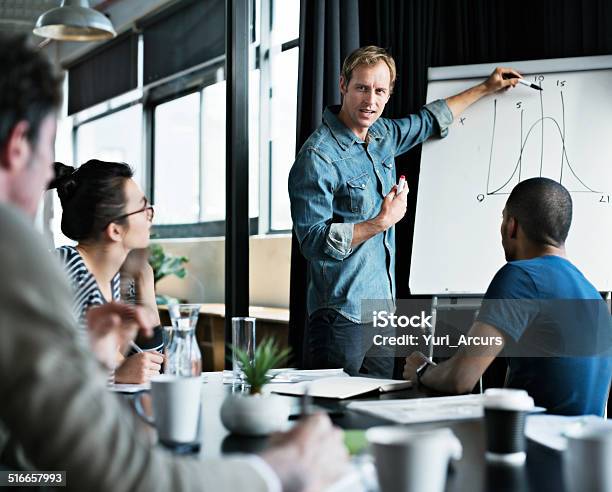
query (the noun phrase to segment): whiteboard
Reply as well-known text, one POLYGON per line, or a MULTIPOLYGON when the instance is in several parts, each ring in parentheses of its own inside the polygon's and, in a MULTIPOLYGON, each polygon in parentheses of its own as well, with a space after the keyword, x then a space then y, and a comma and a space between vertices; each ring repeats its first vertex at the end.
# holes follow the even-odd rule
MULTIPOLYGON (((525 78, 542 86, 542 92, 520 85, 513 89, 482 98, 454 120, 446 139, 431 139, 423 145, 409 286, 413 294, 449 295, 458 294, 483 294, 497 270, 505 264, 500 234, 501 214, 509 193, 518 182, 531 177, 544 176, 560 181, 570 192, 573 202, 573 219, 566 245, 568 257, 600 291, 612 291, 612 56, 604 56, 497 64, 517 68, 525 78)), ((496 66, 488 64, 430 69, 427 101, 431 101, 459 93, 483 80, 496 66)))

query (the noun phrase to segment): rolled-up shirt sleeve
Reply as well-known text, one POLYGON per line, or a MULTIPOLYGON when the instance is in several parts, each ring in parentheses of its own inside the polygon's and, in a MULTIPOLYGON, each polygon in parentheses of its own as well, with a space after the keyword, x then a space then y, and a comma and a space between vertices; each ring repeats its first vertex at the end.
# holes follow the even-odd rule
POLYGON ((352 252, 351 246, 353 237, 354 224, 350 223, 332 223, 329 228, 324 249, 327 254, 338 260, 342 260, 352 252))
POLYGON ((443 138, 447 136, 448 132, 448 127, 453 123, 453 115, 445 100, 439 99, 425 105, 424 109, 431 113, 434 118, 440 137, 443 138))
POLYGON ((329 259, 342 260, 352 253, 351 245, 353 236, 353 224, 345 223, 333 223, 333 211, 334 191, 338 188, 339 178, 336 170, 329 160, 322 154, 313 149, 307 149, 300 152, 289 174, 289 192, 293 225, 302 253, 308 260, 329 259))
POLYGON ((406 152, 413 147, 423 142, 433 135, 444 137, 448 134, 448 128, 453 120, 453 116, 445 100, 436 100, 423 107, 418 113, 410 115, 404 118, 387 120, 396 147, 395 154, 400 155, 406 152))

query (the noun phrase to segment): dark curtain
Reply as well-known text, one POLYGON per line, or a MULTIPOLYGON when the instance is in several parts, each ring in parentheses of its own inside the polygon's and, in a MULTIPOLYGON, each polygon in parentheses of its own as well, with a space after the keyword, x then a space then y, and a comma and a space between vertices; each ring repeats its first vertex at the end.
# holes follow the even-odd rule
MULTIPOLYGON (((307 138, 321 123, 323 111, 326 105, 340 104, 339 77, 342 62, 349 53, 359 47, 359 25, 358 0, 301 0, 300 11, 300 53, 298 89, 297 134, 296 148, 300 149, 307 138)), ((307 263, 300 251, 298 243, 294 233, 292 241, 290 291, 289 345, 293 352, 293 363, 302 367, 304 338, 307 319, 306 296, 308 277, 307 263)))

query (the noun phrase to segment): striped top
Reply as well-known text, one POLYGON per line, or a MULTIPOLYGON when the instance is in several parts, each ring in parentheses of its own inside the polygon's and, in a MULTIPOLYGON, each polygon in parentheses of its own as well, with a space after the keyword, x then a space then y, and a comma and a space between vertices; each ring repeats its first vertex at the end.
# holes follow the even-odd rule
MULTIPOLYGON (((74 292, 74 300, 73 309, 83 335, 87 337, 87 312, 91 306, 104 305, 107 301, 104 297, 94 276, 87 268, 83 259, 76 248, 72 246, 61 246, 56 251, 65 270, 74 292)), ((118 272, 111 281, 112 301, 121 301, 121 290, 120 273, 118 272)))

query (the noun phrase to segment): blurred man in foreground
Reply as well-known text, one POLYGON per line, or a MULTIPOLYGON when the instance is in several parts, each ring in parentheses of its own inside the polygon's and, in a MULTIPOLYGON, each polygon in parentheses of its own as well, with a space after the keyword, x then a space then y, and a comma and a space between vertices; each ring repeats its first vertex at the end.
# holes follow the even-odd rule
MULTIPOLYGON (((31 222, 43 191, 52 177, 57 110, 61 100, 61 81, 41 54, 27 47, 22 39, 0 38, 0 247, 0 303, 0 390, 3 402, 0 406, 0 465, 10 469, 24 462, 15 451, 35 470, 66 471, 67 488, 80 490, 145 491, 209 490, 214 491, 321 490, 341 474, 347 458, 339 430, 333 428, 327 417, 317 416, 304 421, 287 434, 277 437, 275 445, 261 454, 213 460, 199 460, 174 456, 150 445, 148 437, 140 434, 134 417, 121 403, 120 399, 106 390, 106 374, 90 350, 78 342, 76 321, 73 317, 71 291, 57 260, 43 247, 43 239, 34 229, 31 222)), ((112 360, 116 346, 134 335, 138 327, 148 329, 145 314, 140 308, 111 303, 90 312, 89 319, 94 347, 100 360, 112 360)))

